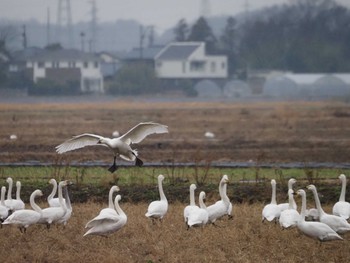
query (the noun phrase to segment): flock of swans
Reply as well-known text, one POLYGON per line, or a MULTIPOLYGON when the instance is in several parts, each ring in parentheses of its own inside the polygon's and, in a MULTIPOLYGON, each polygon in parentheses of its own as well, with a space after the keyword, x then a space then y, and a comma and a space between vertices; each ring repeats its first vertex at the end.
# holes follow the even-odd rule
POLYGON ((321 241, 342 240, 344 239, 338 234, 343 234, 350 231, 350 225, 347 220, 350 218, 350 203, 345 201, 346 183, 346 177, 343 173, 339 176, 342 186, 339 201, 334 204, 332 211, 333 214, 326 213, 322 208, 316 186, 311 184, 305 187, 312 192, 316 204, 316 208, 307 210, 306 197, 306 190, 300 189, 294 192, 293 185, 296 181, 295 179, 291 178, 288 182, 288 203, 277 204, 276 199, 276 181, 273 179, 271 180, 272 192, 271 202, 265 206, 262 211, 262 221, 273 221, 278 222, 283 229, 296 227, 305 235, 321 241), (294 195, 301 196, 301 210, 299 215, 296 203, 294 199, 294 195))

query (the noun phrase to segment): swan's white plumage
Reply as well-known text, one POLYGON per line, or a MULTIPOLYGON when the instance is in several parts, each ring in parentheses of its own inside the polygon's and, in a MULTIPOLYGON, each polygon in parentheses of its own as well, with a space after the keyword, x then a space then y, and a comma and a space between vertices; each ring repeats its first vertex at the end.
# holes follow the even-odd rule
MULTIPOLYGON (((293 189, 293 185, 297 182, 296 181, 294 178, 290 178, 288 181, 288 192, 291 189, 293 189)), ((289 209, 289 202, 285 203, 278 204, 278 205, 282 213, 283 210, 289 209)), ((297 205, 294 199, 294 197, 292 194, 292 203, 293 209, 297 210, 297 205)))
POLYGON ((190 187, 190 204, 184 208, 184 217, 185 223, 187 222, 189 214, 192 210, 199 208, 195 203, 195 194, 196 186, 195 184, 191 184, 190 187))
POLYGON ((160 200, 154 201, 149 204, 148 209, 145 215, 147 217, 154 219, 162 219, 165 215, 167 213, 168 207, 168 202, 166 197, 164 193, 162 183, 164 179, 164 177, 163 175, 159 175, 158 178, 158 189, 159 187, 160 200))
POLYGON ((209 217, 207 209, 204 203, 205 193, 204 191, 201 191, 199 197, 199 203, 200 207, 195 208, 189 211, 188 219, 187 223, 188 227, 194 227, 203 226, 206 224, 207 224, 209 217))
POLYGON ((332 211, 333 214, 341 217, 347 220, 348 219, 350 218, 350 203, 346 201, 345 200, 346 186, 347 182, 346 177, 343 173, 339 176, 339 180, 340 178, 342 184, 341 193, 339 199, 339 201, 334 204, 332 211))
POLYGON ((6 207, 5 202, 4 203, 5 199, 6 187, 4 186, 1 187, 1 191, 0 208, 0 220, 3 221, 7 218, 9 213, 8 212, 8 207, 6 207))
MULTIPOLYGON (((57 189, 57 181, 53 178, 49 180, 49 183, 52 184, 53 187, 52 191, 48 197, 47 200, 50 207, 60 207, 59 197, 55 198, 53 197, 56 195, 57 189)), ((66 201, 63 198, 64 202, 66 201)))
POLYGON ((324 223, 331 227, 332 229, 338 233, 344 233, 348 231, 350 231, 350 225, 344 218, 326 213, 322 208, 320 201, 318 196, 316 187, 313 185, 309 185, 307 188, 313 192, 314 197, 316 204, 317 209, 319 214, 319 218, 320 222, 324 223))
POLYGON ((283 228, 288 228, 296 226, 300 216, 297 210, 294 209, 293 205, 293 201, 295 201, 293 195, 294 192, 293 189, 289 189, 288 191, 289 205, 288 209, 283 210, 280 215, 279 220, 280 226, 283 228))
POLYGON ((36 196, 41 196, 43 195, 41 190, 36 190, 31 194, 30 199, 30 203, 33 210, 27 209, 18 210, 12 213, 2 224, 6 225, 7 224, 13 224, 18 225, 21 231, 23 230, 25 231, 29 226, 37 223, 41 217, 41 211, 40 207, 36 204, 34 200, 36 196))
POLYGON ((115 206, 116 212, 115 214, 111 214, 105 213, 101 215, 101 213, 96 217, 94 219, 94 224, 84 235, 84 236, 89 235, 100 235, 105 236, 107 235, 115 232, 122 228, 127 222, 127 216, 124 212, 120 207, 119 204, 120 199, 121 201, 121 196, 117 195, 115 199, 115 206))
POLYGON ((9 209, 13 211, 20 210, 25 208, 25 204, 24 203, 21 199, 20 196, 21 184, 18 180, 16 183, 17 190, 16 193, 16 199, 12 199, 12 193, 13 181, 11 177, 9 177, 7 178, 8 188, 7 199, 5 200, 5 204, 9 209))
POLYGON ((341 237, 331 228, 327 225, 323 223, 319 222, 309 222, 305 221, 306 201, 306 194, 304 190, 300 189, 296 193, 302 197, 302 206, 300 216, 297 225, 298 229, 304 234, 312 238, 317 239, 321 241, 342 240, 342 237, 341 237))
POLYGON ((62 190, 63 190, 64 199, 63 197, 63 199, 67 209, 66 212, 62 218, 57 221, 58 224, 63 224, 65 226, 70 218, 72 214, 73 209, 72 208, 70 199, 68 189, 68 185, 66 186, 64 186, 62 190))
POLYGON ((229 213, 230 209, 230 201, 226 193, 226 189, 225 185, 229 182, 228 179, 227 175, 223 175, 222 179, 220 180, 219 187, 219 192, 221 199, 214 204, 207 207, 207 209, 209 217, 209 222, 213 223, 218 219, 229 213))
POLYGON ((276 199, 276 182, 273 178, 271 181, 272 191, 272 195, 270 204, 265 205, 262 211, 262 221, 264 222, 265 219, 271 222, 272 220, 276 220, 279 218, 281 211, 277 204, 276 199))

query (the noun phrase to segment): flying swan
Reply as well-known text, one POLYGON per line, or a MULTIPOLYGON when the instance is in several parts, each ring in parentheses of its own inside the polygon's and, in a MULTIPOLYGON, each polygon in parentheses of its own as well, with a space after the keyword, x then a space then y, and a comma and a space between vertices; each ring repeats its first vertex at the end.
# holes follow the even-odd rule
POLYGON ((143 122, 145 123, 140 123, 131 129, 123 135, 117 138, 108 138, 93 134, 85 133, 74 137, 64 142, 56 147, 56 152, 60 154, 87 146, 102 145, 107 147, 112 150, 114 155, 114 159, 113 164, 108 170, 112 173, 118 169, 116 164, 116 160, 117 156, 118 156, 127 161, 135 161, 136 159, 135 165, 140 167, 143 165, 143 161, 137 157, 138 155, 137 151, 132 149, 130 145, 132 144, 136 144, 140 142, 149 135, 154 134, 168 133, 168 126, 156 123, 150 122, 143 122))

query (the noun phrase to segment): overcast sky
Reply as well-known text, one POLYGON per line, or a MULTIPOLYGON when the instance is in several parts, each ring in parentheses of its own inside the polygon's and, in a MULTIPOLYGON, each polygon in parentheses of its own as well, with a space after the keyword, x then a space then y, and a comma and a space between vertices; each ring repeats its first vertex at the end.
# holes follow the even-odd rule
MULTIPOLYGON (((157 31, 161 31, 175 25, 181 18, 185 18, 189 22, 197 18, 201 13, 201 4, 202 0, 96 0, 97 10, 97 17, 99 22, 108 21, 115 21, 118 19, 134 19, 145 25, 154 25, 157 31)), ((51 23, 56 23, 58 4, 59 0, 0 0, 0 18, 25 20, 33 18, 41 22, 47 22, 47 10, 50 10, 51 23)), ((251 10, 276 4, 288 3, 290 0, 205 0, 209 3, 211 15, 218 15, 222 14, 234 15, 245 10, 245 3, 248 2, 251 10)), ((88 21, 91 19, 91 0, 70 0, 73 22, 88 21)), ((350 0, 338 0, 339 3, 350 6, 350 0)), ((63 3, 67 0, 61 0, 63 3)))

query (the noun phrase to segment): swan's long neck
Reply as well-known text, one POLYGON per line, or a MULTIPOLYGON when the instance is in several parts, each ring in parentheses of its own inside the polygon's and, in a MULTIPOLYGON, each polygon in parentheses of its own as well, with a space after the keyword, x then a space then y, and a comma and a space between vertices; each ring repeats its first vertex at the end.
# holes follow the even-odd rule
POLYGON ((202 194, 200 194, 199 199, 199 204, 200 208, 205 209, 207 208, 205 204, 203 199, 204 197, 204 195, 202 194))
POLYGON ((295 204, 295 201, 293 197, 293 194, 292 193, 288 193, 289 203, 289 209, 293 209, 294 208, 293 205, 293 201, 295 204))
POLYGON ((342 178, 342 185, 341 192, 340 196, 339 201, 343 201, 343 202, 345 201, 346 185, 346 178, 342 178))
POLYGON ((195 189, 191 187, 190 188, 190 204, 191 206, 195 206, 196 205, 195 202, 195 189))
POLYGON ((227 195, 227 183, 223 183, 222 190, 222 194, 221 198, 225 203, 229 203, 230 201, 227 195))
POLYGON ((66 213, 67 209, 64 199, 63 201, 62 188, 62 187, 64 183, 65 182, 60 182, 58 186, 58 195, 60 206, 66 213))
POLYGON ((166 197, 163 190, 162 181, 161 179, 158 179, 158 183, 160 198, 162 201, 167 201, 166 197))
POLYGON ((4 185, 1 189, 1 196, 0 205, 5 206, 5 201, 4 203, 5 197, 5 195, 6 189, 4 185))
POLYGON ((17 189, 16 190, 16 198, 17 200, 21 200, 20 195, 21 187, 21 183, 20 182, 16 184, 17 189))
POLYGON ((305 221, 306 207, 306 195, 305 192, 302 196, 301 194, 302 200, 302 204, 301 211, 299 219, 299 221, 305 221))
POLYGON ((68 187, 66 185, 64 188, 64 196, 65 202, 67 209, 72 209, 69 195, 68 191, 68 187))
MULTIPOLYGON (((294 184, 292 180, 289 180, 288 183, 288 190, 293 189, 293 184, 294 184)), ((291 196, 292 202, 292 206, 295 207, 297 206, 294 198, 293 193, 291 196)))
POLYGON ((125 215, 124 211, 123 211, 119 205, 119 201, 117 198, 115 201, 115 209, 120 216, 125 215))
POLYGON ((312 190, 314 197, 316 205, 316 207, 318 211, 319 215, 323 214, 325 213, 323 209, 322 208, 319 197, 317 193, 317 190, 316 189, 312 189, 312 190))
POLYGON ((271 200, 271 204, 277 204, 276 199, 276 185, 274 184, 272 184, 272 193, 271 200))
POLYGON ((114 209, 113 196, 114 190, 112 187, 111 190, 109 192, 109 204, 108 202, 109 205, 108 206, 109 208, 114 209))
POLYGON ((7 198, 8 200, 12 200, 12 190, 13 182, 11 178, 8 180, 8 185, 9 185, 8 189, 7 198))
POLYGON ((52 191, 48 197, 48 200, 52 199, 55 195, 57 191, 57 184, 56 180, 53 180, 52 182, 51 180, 53 187, 52 191))
POLYGON ((30 204, 33 210, 41 214, 42 213, 42 209, 35 203, 35 198, 37 194, 34 192, 30 197, 30 204))

